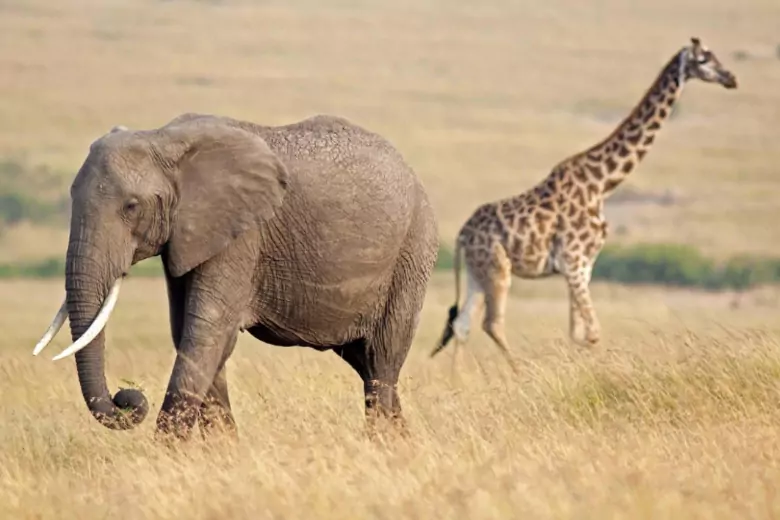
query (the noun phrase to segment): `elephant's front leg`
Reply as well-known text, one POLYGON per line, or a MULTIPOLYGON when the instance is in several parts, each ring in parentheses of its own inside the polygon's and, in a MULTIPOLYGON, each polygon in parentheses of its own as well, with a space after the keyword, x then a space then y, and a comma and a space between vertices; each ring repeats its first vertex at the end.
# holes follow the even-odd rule
MULTIPOLYGON (((209 433, 219 430, 235 435, 237 428, 232 414, 228 392, 225 363, 233 351, 238 335, 234 334, 233 338, 229 341, 223 354, 222 362, 200 408, 199 421, 201 432, 204 437, 209 433)), ((187 303, 187 284, 184 278, 172 278, 168 272, 166 279, 168 291, 172 340, 178 353, 184 332, 185 307, 187 303)))
MULTIPOLYGON (((182 334, 173 370, 157 422, 158 436, 171 436, 181 439, 188 439, 195 424, 203 409, 204 402, 208 394, 219 396, 219 406, 229 410, 224 373, 224 363, 235 342, 238 327, 226 318, 234 313, 225 312, 224 306, 216 303, 205 302, 197 298, 189 297, 183 324, 182 334)), ((213 402, 206 402, 205 406, 207 410, 213 409, 213 402)))
MULTIPOLYGON (((223 361, 200 407, 200 425, 201 433, 204 438, 213 433, 225 433, 235 438, 237 434, 237 427, 232 412, 229 398, 225 363, 223 361)), ((226 352, 225 362, 233 348, 230 344, 226 352)), ((236 340, 235 336, 231 345, 235 345, 236 340)))

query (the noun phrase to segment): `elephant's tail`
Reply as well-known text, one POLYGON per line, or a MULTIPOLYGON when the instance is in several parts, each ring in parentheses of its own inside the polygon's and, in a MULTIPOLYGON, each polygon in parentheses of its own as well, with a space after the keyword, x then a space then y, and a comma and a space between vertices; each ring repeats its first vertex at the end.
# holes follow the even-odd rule
POLYGON ((461 247, 460 240, 456 241, 453 262, 453 267, 455 275, 455 302, 450 308, 448 312, 448 316, 444 331, 437 345, 431 353, 430 357, 434 356, 444 348, 454 335, 453 323, 458 315, 458 307, 460 299, 460 273, 461 247))

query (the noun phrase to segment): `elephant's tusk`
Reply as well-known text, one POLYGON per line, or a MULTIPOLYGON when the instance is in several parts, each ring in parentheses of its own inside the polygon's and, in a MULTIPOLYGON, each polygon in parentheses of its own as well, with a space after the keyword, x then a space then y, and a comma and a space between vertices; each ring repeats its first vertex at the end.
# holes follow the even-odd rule
POLYGON ((86 332, 60 354, 53 358, 54 361, 67 357, 76 353, 84 348, 91 343, 104 328, 117 301, 122 279, 120 276, 113 284, 96 317, 86 332))
POLYGON ((59 310, 41 339, 37 343, 33 351, 33 355, 38 355, 52 340, 63 326, 68 316, 67 309, 67 304, 64 300, 59 310))

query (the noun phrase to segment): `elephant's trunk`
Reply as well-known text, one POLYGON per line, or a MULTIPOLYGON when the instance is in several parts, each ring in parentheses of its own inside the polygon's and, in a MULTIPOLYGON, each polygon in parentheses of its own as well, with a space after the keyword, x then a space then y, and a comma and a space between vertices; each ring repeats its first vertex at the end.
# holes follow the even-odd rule
POLYGON ((91 413, 100 423, 109 428, 125 430, 130 429, 142 422, 148 411, 148 404, 146 398, 140 391, 133 389, 123 389, 112 398, 107 386, 105 376, 105 337, 102 328, 108 316, 106 312, 100 312, 112 286, 118 285, 114 283, 118 276, 105 278, 100 275, 111 274, 110 268, 98 273, 96 271, 107 266, 98 260, 98 251, 94 248, 87 247, 84 242, 71 241, 68 248, 66 268, 66 298, 72 338, 75 343, 86 333, 90 336, 97 333, 88 344, 76 352, 77 369, 82 394, 91 413), (95 323, 101 330, 89 330, 97 318, 104 323, 95 323))

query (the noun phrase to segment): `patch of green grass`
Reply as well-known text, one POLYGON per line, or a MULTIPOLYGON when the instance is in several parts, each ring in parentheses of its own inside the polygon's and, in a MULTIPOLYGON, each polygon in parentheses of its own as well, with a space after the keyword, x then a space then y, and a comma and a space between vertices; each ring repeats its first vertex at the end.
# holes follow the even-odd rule
MULTIPOLYGON (((720 264, 706 257, 690 246, 667 244, 643 244, 629 247, 614 246, 605 248, 596 263, 592 279, 626 284, 659 285, 696 288, 708 290, 746 290, 760 285, 780 283, 780 259, 739 256, 720 264)), ((29 263, 25 262, 0 264, 0 278, 53 278, 64 276, 64 257, 46 259, 29 263)), ((131 269, 131 276, 151 277, 162 276, 163 270, 159 256, 139 263, 131 269)), ((452 251, 446 247, 441 247, 435 270, 452 270, 454 260, 452 251)))
POLYGON ((742 255, 734 257, 725 262, 719 263, 702 255, 695 247, 673 244, 641 244, 629 247, 614 246, 605 248, 597 260, 593 272, 593 279, 632 284, 651 284, 719 290, 729 289, 742 290, 765 284, 780 283, 780 258, 753 257, 742 255))
MULTIPOLYGON (((27 278, 40 278, 40 279, 64 277, 65 271, 65 262, 64 258, 50 258, 39 261, 26 263, 24 262, 0 264, 0 279, 27 278)), ((130 269, 130 276, 149 277, 155 277, 163 275, 163 269, 159 256, 140 262, 130 269)))
MULTIPOLYGON (((598 258, 593 273, 593 279, 626 284, 659 285, 697 288, 709 290, 746 290, 760 285, 780 283, 780 258, 753 257, 745 255, 736 256, 725 262, 718 262, 701 254, 696 248, 687 245, 669 244, 640 244, 626 247, 618 246, 606 246, 598 258)), ((454 260, 452 251, 445 247, 440 250, 436 268, 440 270, 452 270, 454 260)))
POLYGON ((0 160, 0 227, 26 221, 38 224, 45 224, 61 226, 67 225, 70 202, 66 189, 63 185, 62 176, 52 171, 44 165, 32 166, 18 160, 5 158, 0 160))

